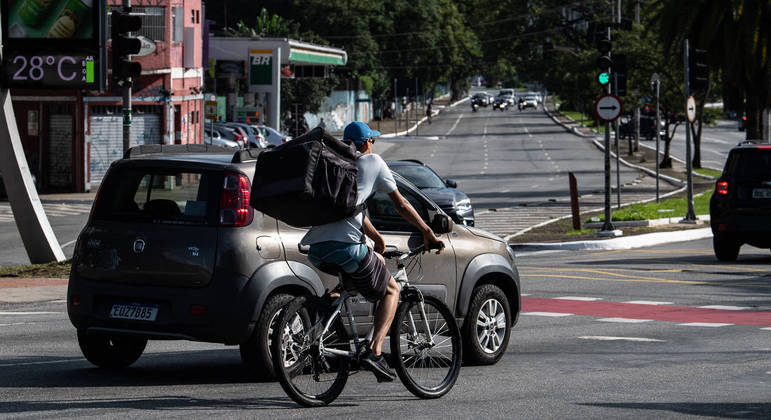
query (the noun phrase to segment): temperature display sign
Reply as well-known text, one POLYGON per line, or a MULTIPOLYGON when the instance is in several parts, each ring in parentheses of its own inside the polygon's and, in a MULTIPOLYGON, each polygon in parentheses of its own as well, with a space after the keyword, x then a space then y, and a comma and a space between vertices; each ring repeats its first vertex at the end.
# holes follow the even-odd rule
POLYGON ((106 85, 106 0, 0 0, 3 38, 2 68, 0 74, 2 87, 13 88, 105 90, 106 85))
POLYGON ((3 65, 3 79, 10 85, 18 87, 67 87, 79 89, 99 89, 96 73, 96 60, 94 56, 81 54, 77 55, 51 54, 46 55, 16 54, 5 58, 3 65))

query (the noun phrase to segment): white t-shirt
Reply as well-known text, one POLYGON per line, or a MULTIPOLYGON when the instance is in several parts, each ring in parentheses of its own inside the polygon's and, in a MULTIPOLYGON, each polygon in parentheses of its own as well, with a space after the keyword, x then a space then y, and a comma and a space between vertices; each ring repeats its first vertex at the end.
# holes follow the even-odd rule
MULTIPOLYGON (((378 154, 366 154, 360 156, 356 161, 357 171, 357 205, 361 204, 375 192, 390 193, 396 190, 397 186, 392 174, 385 162, 378 154)), ((355 215, 339 221, 312 227, 300 241, 304 246, 326 241, 336 241, 350 243, 358 243, 361 239, 362 233, 363 213, 355 215)))

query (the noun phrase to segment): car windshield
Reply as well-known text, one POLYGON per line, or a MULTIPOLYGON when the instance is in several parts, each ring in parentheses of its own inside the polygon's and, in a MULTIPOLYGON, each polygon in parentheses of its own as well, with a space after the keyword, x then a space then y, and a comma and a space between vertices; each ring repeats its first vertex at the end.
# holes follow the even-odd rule
POLYGON ((131 222, 138 221, 172 224, 208 224, 214 222, 211 216, 217 212, 218 200, 208 199, 217 195, 216 188, 222 181, 221 175, 211 172, 184 171, 135 168, 124 168, 111 171, 100 190, 100 195, 96 202, 94 216, 95 220, 107 220, 131 222))
POLYGON ((430 188, 444 188, 445 186, 441 178, 435 174, 432 170, 424 166, 418 165, 394 165, 391 169, 410 181, 417 187, 421 189, 430 188))

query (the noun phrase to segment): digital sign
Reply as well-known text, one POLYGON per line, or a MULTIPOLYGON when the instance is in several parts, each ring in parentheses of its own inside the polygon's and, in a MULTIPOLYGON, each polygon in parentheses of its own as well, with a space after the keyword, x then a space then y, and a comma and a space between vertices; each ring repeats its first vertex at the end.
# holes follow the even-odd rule
POLYGON ((70 89, 104 90, 106 86, 106 0, 0 0, 2 7, 3 50, 1 78, 3 86, 13 88, 70 89))

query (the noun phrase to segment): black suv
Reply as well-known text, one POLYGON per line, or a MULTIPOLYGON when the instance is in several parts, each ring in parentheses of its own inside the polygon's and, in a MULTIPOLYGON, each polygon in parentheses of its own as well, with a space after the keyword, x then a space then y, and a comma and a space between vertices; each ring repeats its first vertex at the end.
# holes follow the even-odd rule
POLYGON ((732 261, 737 258, 741 245, 748 244, 762 248, 771 248, 771 145, 751 142, 742 143, 730 151, 722 174, 717 180, 715 190, 710 201, 710 222, 713 235, 713 246, 715 255, 719 260, 732 261))
MULTIPOLYGON (((95 365, 114 368, 129 366, 142 355, 148 339, 179 339, 239 345, 243 362, 258 376, 272 375, 268 341, 270 327, 281 308, 296 295, 309 292, 320 296, 338 283, 338 279, 316 270, 297 247, 307 229, 295 228, 253 210, 249 204, 257 149, 237 151, 205 145, 146 145, 133 148, 110 167, 96 197, 91 214, 76 243, 67 293, 68 316, 77 330, 78 343, 85 357, 95 365)), ((394 174, 399 190, 447 246, 443 253, 422 255, 422 276, 413 283, 424 292, 445 301, 463 328, 466 361, 477 363, 494 363, 503 355, 520 310, 520 285, 513 252, 501 238, 481 230, 454 224, 434 202, 401 176, 394 174), (489 329, 491 319, 497 320, 494 330, 489 329)), ((405 251, 422 243, 422 236, 399 215, 387 195, 378 193, 367 201, 369 218, 389 244, 405 251)), ((361 298, 351 304, 361 331, 366 331, 373 320, 373 305, 361 298)))

